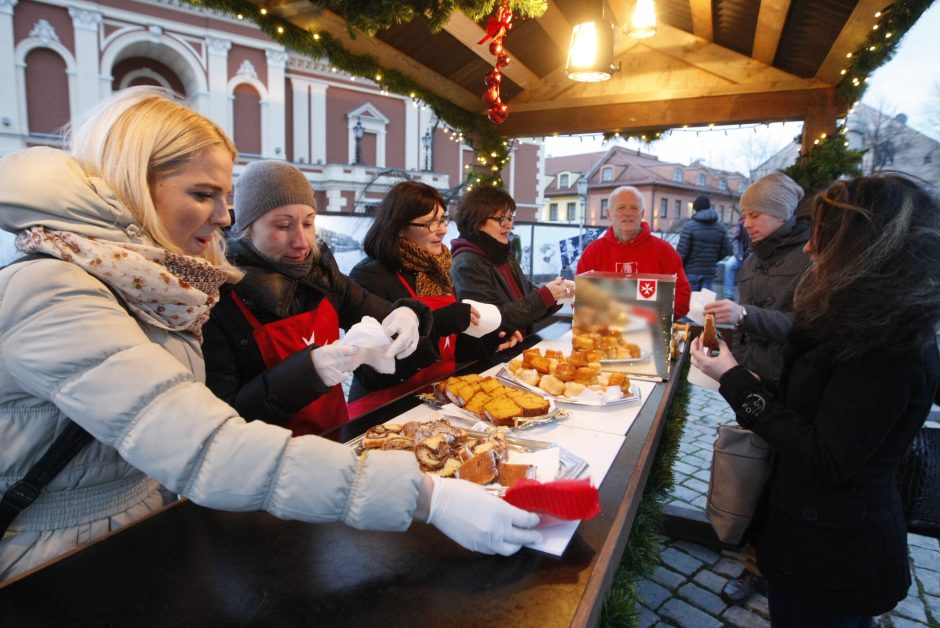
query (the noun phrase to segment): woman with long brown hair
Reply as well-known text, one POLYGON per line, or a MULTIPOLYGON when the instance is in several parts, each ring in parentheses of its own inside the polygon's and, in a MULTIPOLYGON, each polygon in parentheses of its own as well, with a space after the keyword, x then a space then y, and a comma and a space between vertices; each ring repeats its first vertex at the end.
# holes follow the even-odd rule
POLYGON ((719 382, 721 393, 735 411, 738 423, 767 441, 777 454, 766 496, 758 511, 753 542, 762 574, 768 580, 771 621, 773 626, 872 626, 874 616, 892 609, 906 595, 910 585, 905 519, 894 477, 906 451, 930 411, 940 380, 940 362, 934 330, 940 316, 940 206, 936 198, 910 179, 897 175, 878 175, 837 182, 815 199, 811 238, 804 248, 813 262, 797 288, 794 307, 795 323, 787 344, 780 390, 773 390, 738 364, 723 341, 717 357, 708 356, 697 338, 692 347, 692 363, 719 382))

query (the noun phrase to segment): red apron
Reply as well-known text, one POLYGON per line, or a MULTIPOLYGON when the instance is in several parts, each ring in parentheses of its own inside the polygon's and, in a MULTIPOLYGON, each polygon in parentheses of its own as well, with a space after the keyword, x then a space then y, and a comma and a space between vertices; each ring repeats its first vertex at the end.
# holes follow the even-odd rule
MULTIPOLYGON (((353 419, 411 392, 427 384, 432 383, 452 374, 456 368, 455 351, 457 334, 439 338, 439 345, 440 357, 438 361, 420 370, 407 380, 391 387, 376 391, 348 404, 349 418, 353 419)), ((456 299, 454 295, 418 297, 406 279, 398 272, 398 277, 413 298, 427 305, 432 311, 455 303, 456 299)))
MULTIPOLYGON (((289 356, 315 343, 320 347, 339 340, 339 321, 337 312, 328 299, 324 298, 314 310, 262 325, 238 296, 232 291, 232 298, 253 329, 253 336, 267 367, 271 368, 289 356)), ((313 401, 292 416, 289 425, 294 435, 319 434, 340 425, 348 420, 347 410, 342 385, 335 385, 324 395, 313 401)))

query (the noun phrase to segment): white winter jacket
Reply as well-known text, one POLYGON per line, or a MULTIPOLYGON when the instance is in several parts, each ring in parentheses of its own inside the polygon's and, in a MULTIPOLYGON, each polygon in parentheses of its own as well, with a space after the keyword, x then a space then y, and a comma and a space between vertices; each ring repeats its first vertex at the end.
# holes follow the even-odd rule
MULTIPOLYGON (((278 517, 315 522, 339 521, 363 529, 404 530, 410 525, 422 476, 411 453, 383 452, 360 459, 347 447, 311 435, 293 439, 287 430, 258 421, 247 423, 203 385, 204 371, 200 349, 191 334, 167 332, 138 321, 123 308, 105 285, 73 264, 55 259, 41 259, 13 264, 0 272, 0 494, 21 478, 63 429, 68 416, 95 437, 44 490, 39 498, 15 520, 0 543, 0 582, 143 516, 162 504, 156 482, 205 506, 229 510, 265 510, 278 517)), ((0 228, 13 233, 34 225, 117 241, 152 244, 104 180, 87 176, 75 160, 56 149, 34 148, 0 159, 0 228)))

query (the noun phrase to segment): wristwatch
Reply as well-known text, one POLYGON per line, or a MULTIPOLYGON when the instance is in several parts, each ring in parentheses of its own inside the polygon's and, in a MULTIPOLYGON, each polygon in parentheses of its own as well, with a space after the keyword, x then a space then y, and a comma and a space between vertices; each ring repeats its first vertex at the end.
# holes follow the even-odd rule
POLYGON ((737 412, 741 425, 745 427, 749 427, 750 423, 764 412, 767 406, 767 402, 765 398, 762 394, 754 392, 745 396, 737 412))

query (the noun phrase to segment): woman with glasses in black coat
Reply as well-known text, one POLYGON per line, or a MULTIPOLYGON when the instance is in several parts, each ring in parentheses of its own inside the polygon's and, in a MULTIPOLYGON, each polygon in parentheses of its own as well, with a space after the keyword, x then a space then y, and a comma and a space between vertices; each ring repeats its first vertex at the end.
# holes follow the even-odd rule
POLYGON ((522 337, 511 329, 501 329, 478 339, 462 333, 479 321, 479 312, 469 304, 459 302, 450 276, 451 254, 444 242, 449 222, 443 199, 436 189, 422 182, 406 181, 393 186, 378 208, 372 225, 364 238, 363 247, 367 257, 354 267, 348 277, 371 293, 392 300, 402 298, 415 299, 427 305, 433 312, 434 324, 429 336, 433 342, 420 344, 412 356, 400 361, 394 375, 382 375, 367 366, 357 371, 350 392, 350 415, 357 416, 427 384, 449 376, 456 368, 456 363, 476 359, 516 344, 522 337))
POLYGON ((559 277, 539 288, 528 281, 519 263, 512 253, 509 238, 515 219, 516 204, 510 195, 498 189, 483 187, 470 191, 461 198, 457 212, 457 224, 460 236, 452 242, 452 261, 451 273, 458 297, 496 305, 502 316, 503 325, 521 330, 525 336, 531 333, 533 324, 559 309, 558 299, 573 297, 573 287, 559 277))

